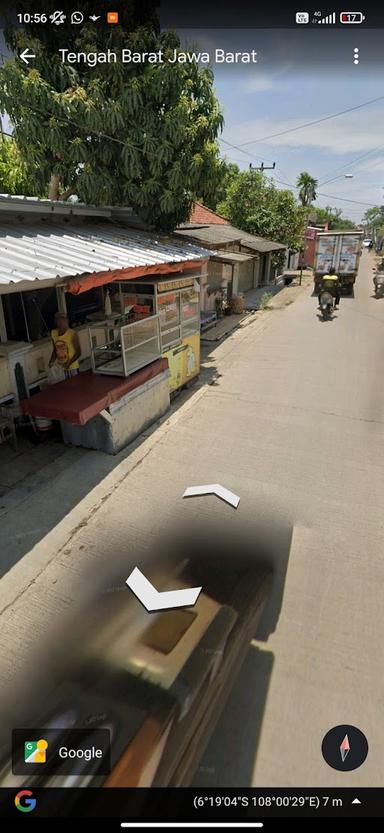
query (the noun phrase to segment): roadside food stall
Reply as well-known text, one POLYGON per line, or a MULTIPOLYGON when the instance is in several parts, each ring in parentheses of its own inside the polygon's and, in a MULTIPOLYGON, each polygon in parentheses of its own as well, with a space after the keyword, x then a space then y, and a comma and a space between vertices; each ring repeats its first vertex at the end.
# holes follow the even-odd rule
MULTIPOLYGON (((69 310, 70 326, 73 319, 73 299, 79 297, 85 338, 82 344, 83 366, 79 375, 58 382, 22 399, 21 408, 23 413, 40 421, 59 420, 64 442, 115 454, 167 412, 171 394, 198 377, 200 366, 199 280, 205 275, 208 251, 191 244, 181 244, 168 237, 162 239, 135 229, 99 229, 97 237, 94 226, 92 232, 75 229, 76 257, 84 246, 84 262, 94 265, 95 272, 87 271, 57 281, 61 311, 69 310), (98 308, 88 303, 88 293, 100 293, 98 308)), ((64 259, 66 237, 62 249, 64 259)))
POLYGON ((140 282, 124 281, 117 283, 111 306, 116 315, 116 320, 93 321, 89 327, 92 371, 96 373, 126 376, 161 356, 167 359, 169 370, 169 385, 171 394, 198 377, 200 369, 200 320, 199 287, 194 276, 170 278, 144 278, 140 282))

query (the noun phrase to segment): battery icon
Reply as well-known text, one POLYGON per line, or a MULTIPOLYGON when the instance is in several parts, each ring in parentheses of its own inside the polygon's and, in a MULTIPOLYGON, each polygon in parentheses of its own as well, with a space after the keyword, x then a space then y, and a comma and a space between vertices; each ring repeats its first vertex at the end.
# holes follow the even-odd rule
POLYGON ((365 19, 365 15, 361 12, 352 12, 344 11, 340 13, 340 24, 361 24, 365 19))

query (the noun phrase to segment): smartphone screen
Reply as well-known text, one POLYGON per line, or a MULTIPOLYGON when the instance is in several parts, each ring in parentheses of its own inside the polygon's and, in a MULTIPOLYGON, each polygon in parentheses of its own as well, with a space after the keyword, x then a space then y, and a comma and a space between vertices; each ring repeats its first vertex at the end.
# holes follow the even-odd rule
POLYGON ((281 3, 138 2, 13 2, 0 5, 0 563, 0 816, 14 824, 51 825, 98 819, 108 827, 271 827, 381 817, 384 779, 383 684, 383 401, 381 362, 384 327, 384 159, 383 10, 377 5, 319 7, 281 3))

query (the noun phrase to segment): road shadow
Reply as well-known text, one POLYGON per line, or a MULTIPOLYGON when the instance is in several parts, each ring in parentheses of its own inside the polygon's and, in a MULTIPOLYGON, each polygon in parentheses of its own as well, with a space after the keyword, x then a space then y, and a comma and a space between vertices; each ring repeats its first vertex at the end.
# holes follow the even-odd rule
POLYGON ((317 317, 320 322, 323 323, 327 323, 338 319, 338 316, 333 314, 332 316, 329 316, 325 318, 319 313, 317 313, 317 317))
POLYGON ((220 376, 213 361, 203 365, 200 378, 178 393, 171 401, 171 407, 161 419, 157 420, 121 451, 114 456, 98 451, 64 444, 56 424, 52 436, 47 433, 39 443, 33 432, 23 431, 17 452, 8 443, 0 444, 0 520, 2 531, 2 543, 0 555, 0 578, 53 529, 97 486, 125 460, 145 442, 204 385, 218 385, 220 376))
POLYGON ((274 656, 272 652, 261 650, 252 644, 249 649, 215 730, 193 779, 191 786, 197 788, 237 787, 242 788, 251 786, 257 755, 263 719, 274 662, 274 656))
POLYGON ((273 575, 270 593, 262 613, 254 636, 257 640, 265 642, 268 641, 270 635, 276 631, 282 607, 287 572, 292 543, 293 530, 291 525, 283 523, 278 524, 276 521, 275 528, 271 533, 267 545, 265 553, 265 563, 271 570, 273 575))

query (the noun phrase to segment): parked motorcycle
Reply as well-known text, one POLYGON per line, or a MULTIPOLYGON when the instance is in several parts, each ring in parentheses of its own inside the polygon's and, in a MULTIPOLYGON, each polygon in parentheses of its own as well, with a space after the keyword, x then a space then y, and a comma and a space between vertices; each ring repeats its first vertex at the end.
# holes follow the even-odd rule
POLYGON ((383 296, 384 294, 384 272, 381 272, 376 274, 374 279, 375 293, 375 297, 378 298, 383 296))
POLYGON ((332 318, 332 314, 334 307, 334 296, 328 291, 323 291, 320 295, 319 302, 319 306, 324 320, 332 318))

